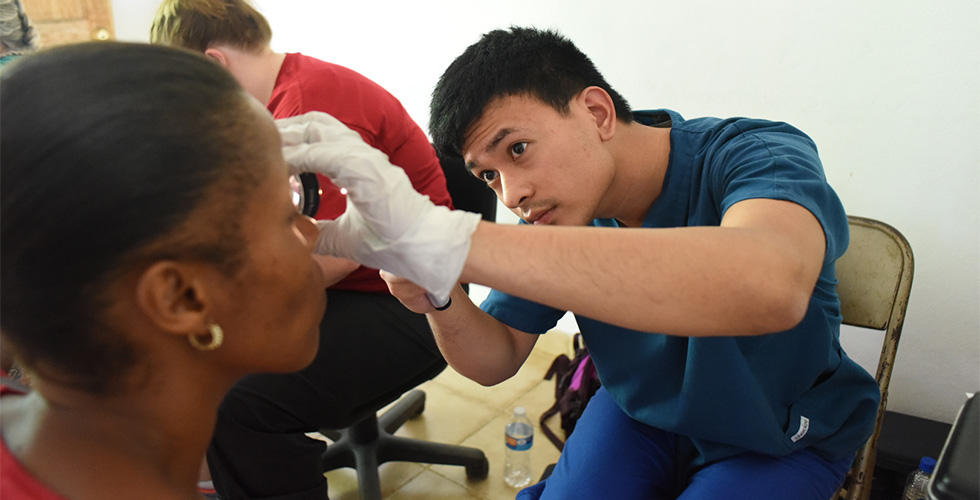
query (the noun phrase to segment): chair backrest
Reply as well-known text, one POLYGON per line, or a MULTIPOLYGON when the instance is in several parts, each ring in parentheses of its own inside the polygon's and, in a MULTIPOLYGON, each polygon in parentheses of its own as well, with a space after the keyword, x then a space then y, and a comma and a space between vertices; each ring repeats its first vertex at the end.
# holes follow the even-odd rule
POLYGON ((874 432, 867 442, 858 452, 844 484, 831 500, 865 500, 869 498, 879 436, 888 398, 888 387, 899 342, 911 288, 914 264, 912 251, 908 242, 899 231, 885 223, 871 219, 849 216, 850 244, 846 253, 835 263, 844 324, 884 331, 884 339, 877 369, 876 378, 882 395, 874 432))

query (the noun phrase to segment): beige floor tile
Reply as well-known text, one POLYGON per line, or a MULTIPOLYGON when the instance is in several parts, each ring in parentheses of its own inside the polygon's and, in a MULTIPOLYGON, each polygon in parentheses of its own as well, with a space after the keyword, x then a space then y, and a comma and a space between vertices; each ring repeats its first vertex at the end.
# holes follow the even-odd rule
POLYGON ((384 498, 392 500, 488 500, 487 498, 480 496, 451 480, 427 470, 394 493, 384 498))
POLYGON ((495 416, 497 409, 481 402, 464 398, 460 395, 437 384, 425 384, 419 387, 426 393, 425 409, 422 414, 406 422, 396 434, 414 438, 450 444, 459 444, 484 426, 495 416))
MULTIPOLYGON (((397 490, 425 471, 426 467, 419 464, 403 462, 391 462, 382 464, 379 468, 383 497, 387 498, 397 490)), ((360 496, 356 471, 349 468, 344 468, 328 472, 326 475, 328 483, 328 493, 331 500, 359 500, 360 496)))
MULTIPOLYGON (((431 470, 466 487, 472 492, 490 500, 513 499, 518 491, 508 486, 503 480, 503 468, 505 451, 504 440, 504 428, 511 415, 512 407, 500 411, 496 417, 474 435, 460 444, 482 449, 487 456, 490 467, 488 479, 481 481, 470 481, 465 478, 465 473, 461 474, 446 466, 433 465, 431 470)), ((526 406, 530 418, 535 424, 535 440, 531 450, 532 478, 536 481, 548 465, 557 461, 559 452, 543 434, 537 422, 540 415, 553 402, 553 387, 548 383, 541 383, 525 394, 517 403, 526 406)))
POLYGON ((546 351, 535 349, 529 356, 522 368, 511 378, 499 384, 489 387, 485 387, 462 376, 450 367, 429 383, 442 386, 469 400, 479 402, 494 408, 506 408, 542 381, 556 355, 546 351))

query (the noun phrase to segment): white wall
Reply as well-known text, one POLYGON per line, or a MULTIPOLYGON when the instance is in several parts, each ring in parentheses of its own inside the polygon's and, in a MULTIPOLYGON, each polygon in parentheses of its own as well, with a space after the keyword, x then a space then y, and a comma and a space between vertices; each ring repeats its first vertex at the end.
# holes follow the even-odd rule
MULTIPOLYGON (((760 0, 745 2, 609 0, 605 2, 541 0, 478 2, 447 0, 332 2, 313 0, 264 0, 257 2, 274 27, 276 50, 299 51, 354 68, 381 84, 402 100, 411 115, 425 128, 428 121, 428 97, 432 86, 452 59, 487 30, 512 24, 558 28, 576 42, 635 108, 670 107, 687 117, 739 115, 785 120, 807 131, 819 145, 828 175, 850 213, 884 220, 902 231, 914 247, 916 270, 907 320, 891 386, 889 409, 950 422, 964 400, 964 392, 980 389, 980 111, 980 6, 973 0, 823 1, 760 0)), ((145 41, 157 0, 115 0, 115 22, 119 40, 145 41)), ((876 363, 881 337, 845 331, 845 347, 867 367, 876 363)))

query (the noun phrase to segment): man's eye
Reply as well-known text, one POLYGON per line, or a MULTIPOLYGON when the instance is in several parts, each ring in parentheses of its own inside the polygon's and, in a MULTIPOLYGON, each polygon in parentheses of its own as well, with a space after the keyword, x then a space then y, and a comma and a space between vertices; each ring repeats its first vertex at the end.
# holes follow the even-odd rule
POLYGON ((494 182, 492 181, 496 178, 496 172, 491 170, 487 170, 480 172, 479 177, 488 183, 494 182))
POLYGON ((526 142, 519 142, 511 145, 511 153, 516 156, 523 154, 526 150, 527 144, 526 142))

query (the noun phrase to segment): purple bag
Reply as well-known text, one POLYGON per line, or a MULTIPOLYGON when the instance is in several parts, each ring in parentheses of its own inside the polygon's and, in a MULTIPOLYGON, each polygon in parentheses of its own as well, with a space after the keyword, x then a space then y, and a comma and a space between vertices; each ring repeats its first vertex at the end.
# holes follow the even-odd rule
POLYGON ((570 359, 564 354, 557 356, 543 379, 548 380, 556 376, 555 403, 540 416, 539 423, 543 433, 559 450, 563 449, 564 443, 573 431, 578 419, 584 410, 588 402, 601 385, 594 365, 587 349, 583 344, 580 333, 576 333, 573 338, 574 358, 570 359), (564 432, 565 440, 561 439, 546 425, 546 420, 556 414, 560 414, 560 426, 564 432))

